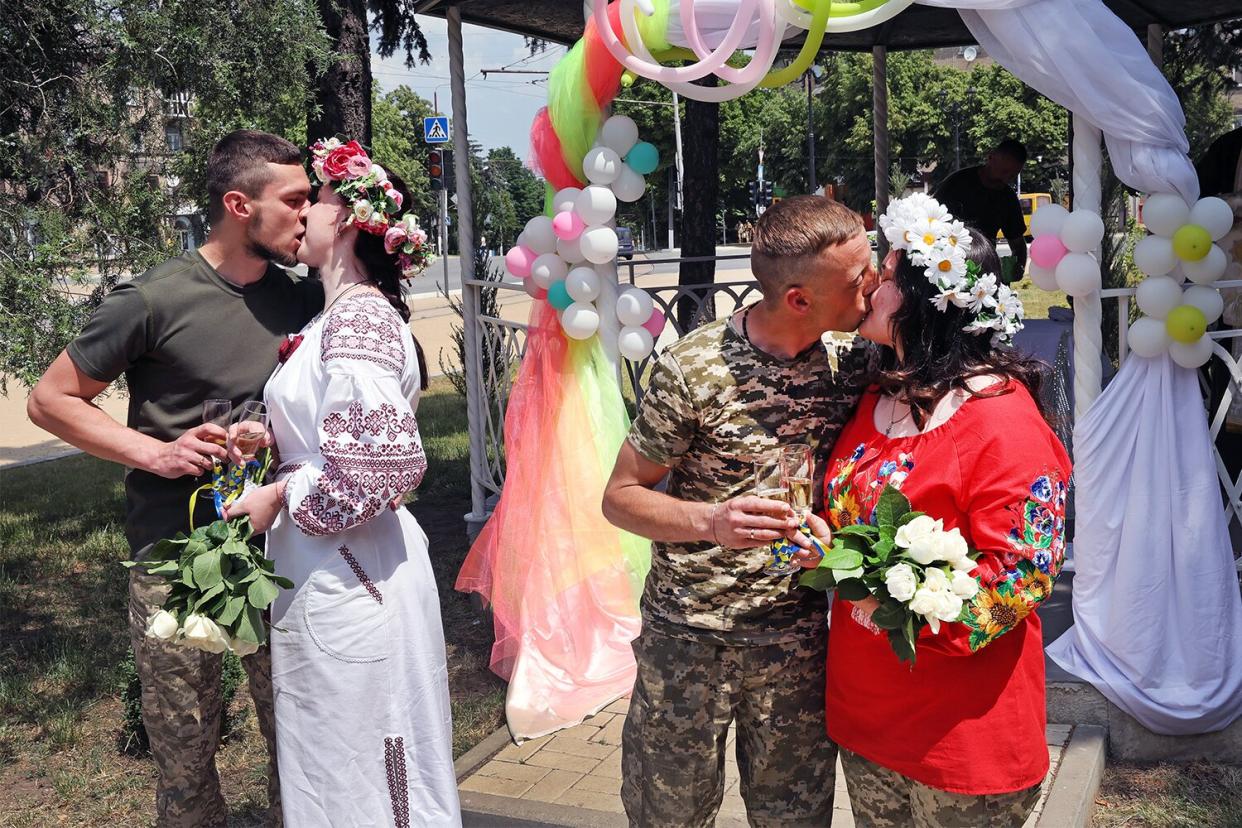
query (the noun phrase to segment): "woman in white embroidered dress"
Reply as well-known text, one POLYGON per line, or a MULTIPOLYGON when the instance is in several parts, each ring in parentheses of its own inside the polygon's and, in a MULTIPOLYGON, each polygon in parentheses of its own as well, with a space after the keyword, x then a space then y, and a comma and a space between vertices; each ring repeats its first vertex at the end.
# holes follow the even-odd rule
POLYGON ((310 212, 298 260, 319 270, 325 291, 325 310, 305 327, 265 389, 281 463, 274 482, 254 492, 228 515, 250 514, 258 530, 268 529, 267 550, 279 573, 295 582, 273 605, 271 644, 281 795, 285 825, 295 828, 392 825, 461 825, 453 765, 445 648, 437 592, 423 530, 400 502, 422 479, 426 464, 415 415, 422 374, 399 285, 402 272, 390 233, 407 198, 401 183, 357 159, 366 155, 354 142, 351 156, 316 158, 315 169, 324 183, 310 212))

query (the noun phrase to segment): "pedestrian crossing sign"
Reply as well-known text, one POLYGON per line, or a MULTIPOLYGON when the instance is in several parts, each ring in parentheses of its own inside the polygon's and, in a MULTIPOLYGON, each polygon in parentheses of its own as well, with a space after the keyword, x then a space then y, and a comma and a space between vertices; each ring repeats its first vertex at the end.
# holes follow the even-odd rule
POLYGON ((423 118, 424 136, 425 142, 429 144, 434 144, 445 143, 449 141, 449 120, 447 116, 431 116, 423 118))

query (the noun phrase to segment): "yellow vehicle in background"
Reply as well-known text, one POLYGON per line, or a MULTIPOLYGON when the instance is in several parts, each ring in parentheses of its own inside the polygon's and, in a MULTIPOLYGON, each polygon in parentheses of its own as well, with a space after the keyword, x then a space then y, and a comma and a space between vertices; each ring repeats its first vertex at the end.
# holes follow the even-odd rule
MULTIPOLYGON (((1025 237, 1029 240, 1031 236, 1030 229, 1032 217, 1037 210, 1052 203, 1052 196, 1047 193, 1023 193, 1018 196, 1024 218, 1025 228, 1025 237)), ((997 239, 1003 238, 1003 233, 998 230, 997 239)))

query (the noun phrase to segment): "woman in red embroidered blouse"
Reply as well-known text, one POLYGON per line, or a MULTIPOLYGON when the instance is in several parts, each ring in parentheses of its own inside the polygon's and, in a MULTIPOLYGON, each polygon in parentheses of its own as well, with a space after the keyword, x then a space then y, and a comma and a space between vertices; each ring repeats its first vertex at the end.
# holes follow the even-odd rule
MULTIPOLYGON (((1065 502, 1071 463, 1037 404, 1040 367, 998 344, 1020 325, 1020 307, 1012 313, 1012 296, 986 277, 1001 271, 995 252, 983 237, 971 231, 971 250, 954 264, 938 270, 931 254, 909 245, 890 254, 861 335, 885 346, 885 370, 837 441, 825 478, 824 513, 832 528, 872 521, 872 510, 885 483, 900 488, 915 508, 959 529, 971 548, 981 553, 972 575, 980 585, 955 622, 921 630, 914 667, 897 659, 886 636, 869 621, 875 598, 857 604, 838 598, 832 610, 826 701, 827 731, 840 747, 857 824, 1020 826, 1034 807, 1050 762, 1045 740, 1044 656, 1037 607, 1050 594, 1063 560, 1065 502), (958 279, 938 277, 956 271, 958 279)), ((941 238, 960 227, 947 214, 938 216, 941 238)), ((899 227, 897 248, 907 236, 899 227)))

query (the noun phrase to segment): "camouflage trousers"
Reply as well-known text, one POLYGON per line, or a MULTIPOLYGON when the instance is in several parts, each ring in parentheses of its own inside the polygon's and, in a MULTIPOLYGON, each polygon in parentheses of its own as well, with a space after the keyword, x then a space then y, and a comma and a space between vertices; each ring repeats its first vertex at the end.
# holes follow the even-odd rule
POLYGON ((947 792, 925 785, 842 748, 841 758, 856 828, 1020 828, 1034 809, 1040 794, 1040 786, 1006 794, 970 795, 947 792))
POLYGON ((736 719, 736 754, 742 794, 751 826, 827 826, 831 821, 836 747, 826 736, 824 717, 826 636, 768 645, 730 646, 666 636, 646 628, 633 644, 638 670, 622 738, 622 799, 631 825, 643 828, 711 828, 723 797, 725 759, 729 726, 736 719))
MULTIPOLYGON (((129 587, 129 622, 131 642, 142 687, 142 713, 158 775, 156 798, 157 824, 161 828, 214 828, 226 825, 228 817, 214 760, 219 743, 222 707, 221 682, 222 656, 159 641, 145 636, 147 618, 163 603, 167 592, 166 581, 132 569, 129 587)), ((270 650, 266 647, 242 660, 256 708, 258 724, 268 746, 268 824, 277 828, 282 824, 275 756, 275 729, 272 694, 270 650)))

